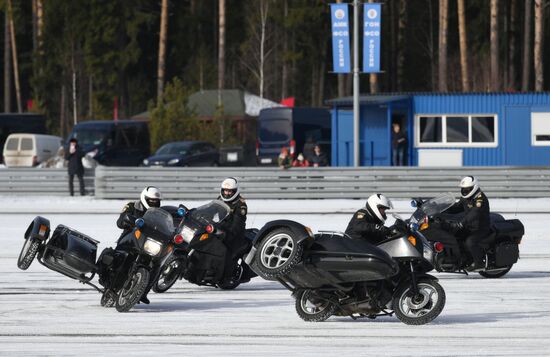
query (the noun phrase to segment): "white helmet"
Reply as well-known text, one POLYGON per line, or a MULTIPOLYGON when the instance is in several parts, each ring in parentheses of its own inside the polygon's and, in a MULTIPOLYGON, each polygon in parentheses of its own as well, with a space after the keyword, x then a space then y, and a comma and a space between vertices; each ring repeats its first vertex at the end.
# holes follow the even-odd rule
POLYGON ((159 189, 153 186, 148 186, 141 192, 140 199, 141 204, 143 205, 145 209, 149 209, 151 207, 160 207, 161 197, 161 193, 159 189))
POLYGON ((459 185, 461 189, 461 194, 463 198, 468 198, 472 196, 479 190, 479 186, 478 182, 476 178, 472 176, 465 176, 461 181, 459 185))
POLYGON ((228 202, 232 201, 233 200, 238 196, 240 192, 238 183, 236 179, 232 177, 229 177, 224 180, 221 185, 221 197, 223 201, 228 202), (227 195, 224 191, 231 191, 227 195))
POLYGON ((394 208, 391 202, 386 196, 380 194, 374 194, 369 197, 367 201, 366 206, 367 210, 373 215, 380 220, 381 224, 384 224, 387 218, 385 210, 394 208))

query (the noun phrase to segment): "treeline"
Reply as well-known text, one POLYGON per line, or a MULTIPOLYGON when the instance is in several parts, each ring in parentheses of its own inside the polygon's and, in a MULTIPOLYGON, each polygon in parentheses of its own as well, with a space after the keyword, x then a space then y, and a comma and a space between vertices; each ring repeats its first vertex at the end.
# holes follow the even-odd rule
MULTIPOLYGON (((237 88, 277 101, 286 97, 295 97, 297 105, 321 106, 326 99, 351 95, 351 76, 332 74, 329 3, 334 1, 306 0, 57 0, 1 0, 0 5, 4 11, 3 62, 3 112, 26 111, 32 102, 32 111, 44 112, 49 117, 52 130, 65 135, 75 120, 94 118, 112 118, 115 106, 121 119, 151 108, 162 95, 166 83, 179 79, 178 85, 191 92, 199 89, 237 88)), ((361 76, 361 92, 439 91, 540 91, 549 89, 548 70, 550 54, 548 23, 549 0, 384 0, 383 4, 382 55, 383 74, 361 76)))

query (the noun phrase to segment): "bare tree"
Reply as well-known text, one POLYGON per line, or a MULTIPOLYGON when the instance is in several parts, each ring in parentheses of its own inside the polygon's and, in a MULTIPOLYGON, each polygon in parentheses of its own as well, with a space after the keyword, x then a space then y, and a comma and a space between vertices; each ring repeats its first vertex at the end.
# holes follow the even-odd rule
POLYGON ((11 55, 11 44, 10 40, 11 36, 10 34, 9 17, 7 10, 5 13, 5 23, 4 30, 5 28, 4 39, 4 112, 8 113, 11 112, 11 101, 12 79, 12 70, 10 57, 11 55))
POLYGON ((544 76, 543 69, 544 65, 543 58, 543 51, 544 29, 544 0, 535 0, 534 25, 534 63, 535 85, 535 91, 543 91, 544 87, 544 76))
POLYGON ((516 88, 516 58, 517 26, 517 0, 511 0, 510 7, 510 11, 509 36, 508 61, 508 86, 511 90, 516 88))
POLYGON ((491 83, 491 87, 493 91, 500 91, 499 65, 499 44, 498 21, 499 12, 498 5, 498 0, 491 0, 490 7, 490 41, 491 83))
POLYGON ((469 83, 470 79, 468 60, 468 44, 466 30, 465 11, 465 7, 464 0, 457 0, 458 10, 459 26, 460 58, 461 68, 461 72, 462 90, 465 92, 470 92, 470 87, 469 83))
POLYGON ((10 29, 11 44, 12 52, 13 66, 13 70, 15 82, 16 93, 18 113, 22 113, 22 107, 20 86, 18 66, 17 51, 16 41, 15 36, 15 28, 14 24, 12 4, 11 0, 8 0, 7 5, 8 3, 8 10, 10 29))
POLYGON ((405 63, 405 53, 406 43, 405 43, 407 23, 407 2, 404 0, 400 0, 399 3, 398 28, 397 42, 398 44, 396 56, 397 58, 397 90, 402 92, 403 88, 404 71, 405 63))
POLYGON ((524 31, 523 61, 522 80, 522 91, 528 91, 530 86, 531 50, 531 33, 532 11, 532 0, 525 0, 525 8, 524 31))
POLYGON ((165 76, 165 69, 166 47, 167 38, 168 18, 168 0, 162 0, 161 11, 160 35, 159 40, 159 55, 158 60, 157 83, 157 99, 159 100, 162 98, 164 86, 165 76))
MULTIPOLYGON (((289 39, 288 38, 288 29, 283 25, 283 33, 282 38, 283 36, 282 63, 282 73, 281 94, 281 98, 286 98, 288 94, 289 63, 286 57, 288 53, 289 49, 288 44, 289 39)), ((285 19, 288 17, 288 13, 289 9, 288 4, 288 0, 283 0, 283 15, 285 19)), ((340 90, 341 75, 338 75, 338 88, 339 92, 340 90)), ((337 0, 337 2, 341 2, 343 0, 337 0)))
POLYGON ((447 53, 448 19, 448 0, 439 0, 439 40, 438 63, 438 71, 439 91, 444 92, 448 91, 447 76, 447 53))
POLYGON ((221 93, 224 88, 225 76, 225 21, 225 11, 226 9, 225 4, 225 0, 219 0, 219 34, 218 39, 219 43, 218 48, 218 106, 222 106, 221 93))

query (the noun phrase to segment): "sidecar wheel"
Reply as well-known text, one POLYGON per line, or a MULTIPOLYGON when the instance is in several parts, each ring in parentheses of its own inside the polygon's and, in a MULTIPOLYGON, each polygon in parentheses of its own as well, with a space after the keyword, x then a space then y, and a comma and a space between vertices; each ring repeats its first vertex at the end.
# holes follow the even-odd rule
POLYGON ((296 296, 295 308, 298 314, 304 321, 311 322, 321 322, 326 320, 333 315, 336 309, 336 305, 332 302, 321 299, 316 299, 312 291, 310 290, 301 290, 296 296))
POLYGON ((410 325, 422 325, 430 322, 436 318, 441 312, 445 305, 446 297, 445 292, 441 286, 434 280, 420 279, 417 284, 419 292, 415 296, 409 283, 397 289, 393 299, 393 308, 398 319, 404 323, 410 325))
POLYGON ((116 294, 110 290, 107 289, 103 294, 100 301, 101 306, 109 308, 115 306, 115 305, 117 298, 116 294))
POLYGON ((157 280, 151 289, 156 293, 163 293, 170 289, 175 283, 179 279, 182 268, 184 263, 182 259, 174 258, 166 262, 157 280))
POLYGON ((149 281, 149 272, 146 268, 141 267, 128 279, 119 293, 116 302, 116 308, 118 312, 126 312, 130 310, 134 305, 138 303, 146 288, 149 281))
POLYGON ((40 246, 40 242, 32 238, 27 238, 23 246, 18 259, 17 266, 23 270, 27 270, 33 261, 37 253, 40 246))
POLYGON ((511 269, 513 265, 509 265, 511 266, 504 267, 503 270, 500 270, 492 272, 491 270, 483 271, 478 272, 480 276, 491 279, 499 278, 507 274, 511 269))
POLYGON ((258 270, 267 278, 277 278, 283 276, 292 270, 302 259, 303 245, 296 242, 292 236, 293 234, 291 230, 287 228, 280 228, 272 231, 260 242, 256 254, 256 258, 258 270))
POLYGON ((233 277, 228 281, 224 281, 217 284, 218 288, 222 289, 223 290, 232 290, 236 288, 240 285, 243 272, 243 267, 240 265, 235 268, 233 275, 233 277))

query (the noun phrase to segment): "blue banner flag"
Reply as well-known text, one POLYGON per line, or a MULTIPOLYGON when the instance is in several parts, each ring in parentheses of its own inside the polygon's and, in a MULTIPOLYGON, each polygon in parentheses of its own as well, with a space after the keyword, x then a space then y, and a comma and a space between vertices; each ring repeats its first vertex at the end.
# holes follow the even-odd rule
POLYGON ((368 4, 364 4, 364 16, 363 39, 363 72, 371 73, 380 72, 380 61, 381 15, 381 4, 377 3, 370 3, 368 4))
POLYGON ((332 41, 333 49, 333 70, 337 73, 348 73, 351 71, 350 56, 350 40, 349 27, 348 4, 331 4, 332 41))

